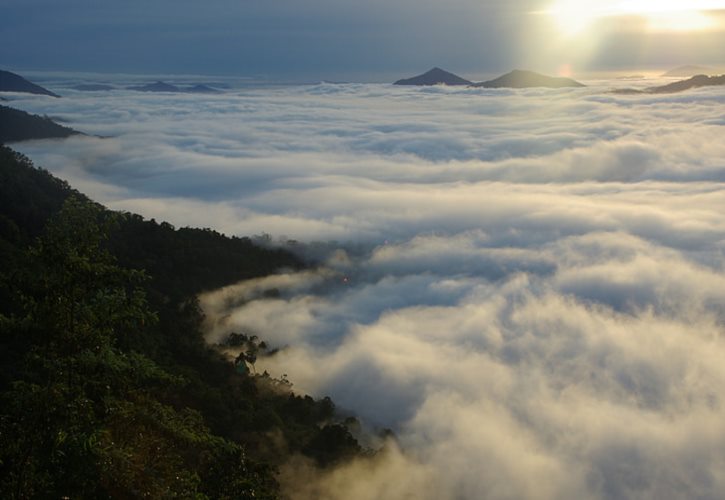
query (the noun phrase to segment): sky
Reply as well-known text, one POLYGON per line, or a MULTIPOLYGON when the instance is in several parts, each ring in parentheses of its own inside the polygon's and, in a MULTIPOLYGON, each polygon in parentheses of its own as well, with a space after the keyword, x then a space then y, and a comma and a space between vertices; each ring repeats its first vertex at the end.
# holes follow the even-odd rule
POLYGON ((721 48, 725 34, 723 0, 676 1, 530 0, 452 0, 445 2, 430 0, 213 0, 202 2, 187 0, 3 0, 0 27, 0 67, 13 70, 36 70, 233 75, 292 81, 343 80, 361 82, 391 81, 439 66, 477 80, 519 68, 555 73, 563 68, 578 73, 607 70, 663 69, 686 64, 725 65, 721 48))
MULTIPOLYGON (((665 95, 616 95, 608 92, 623 81, 586 80, 588 87, 571 89, 404 88, 377 84, 332 84, 235 87, 215 95, 151 94, 122 90, 130 76, 110 80, 120 88, 110 92, 74 92, 78 77, 48 75, 42 81, 63 98, 6 94, 14 107, 50 116, 90 135, 12 145, 98 202, 183 226, 211 227, 236 236, 268 233, 273 242, 285 242, 316 265, 299 273, 287 272, 205 293, 200 299, 207 317, 206 340, 215 344, 233 330, 254 333, 282 352, 258 361, 255 369, 289 377, 296 392, 331 396, 341 411, 357 416, 368 431, 392 428, 396 437, 375 456, 320 473, 300 458, 281 468, 283 485, 298 499, 593 499, 719 499, 725 497, 725 224, 722 213, 725 202, 725 86, 665 95)), ((630 79, 625 85, 644 88, 666 79, 630 79)))

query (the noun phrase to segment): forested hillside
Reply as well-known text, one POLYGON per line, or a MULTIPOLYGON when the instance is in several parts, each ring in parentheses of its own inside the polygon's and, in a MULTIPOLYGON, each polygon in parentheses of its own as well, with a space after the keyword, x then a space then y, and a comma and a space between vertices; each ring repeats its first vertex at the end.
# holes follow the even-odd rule
POLYGON ((279 491, 274 469, 295 453, 307 455, 324 467, 361 453, 360 446, 344 426, 335 423, 335 407, 329 399, 316 400, 292 394, 289 382, 239 373, 218 351, 204 344, 200 328, 203 318, 195 297, 198 292, 286 268, 299 268, 303 264, 287 252, 258 247, 247 238, 228 238, 211 230, 179 229, 131 214, 108 211, 6 147, 0 146, 0 397, 0 494, 3 498, 62 497, 167 498, 276 498, 279 491))
POLYGON ((49 118, 31 114, 23 111, 5 106, 0 106, 0 143, 21 141, 30 139, 63 138, 79 134, 79 132, 71 128, 60 125, 49 118))

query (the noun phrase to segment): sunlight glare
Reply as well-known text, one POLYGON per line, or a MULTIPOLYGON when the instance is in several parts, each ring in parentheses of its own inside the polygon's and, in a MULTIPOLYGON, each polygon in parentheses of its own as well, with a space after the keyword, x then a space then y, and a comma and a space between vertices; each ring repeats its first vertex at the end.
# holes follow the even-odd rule
POLYGON ((605 18, 626 17, 635 17, 644 20, 647 31, 660 32, 687 32, 708 30, 718 26, 712 12, 725 10, 725 0, 624 0, 617 2, 610 2, 602 0, 558 0, 544 12, 554 19, 560 32, 566 36, 575 36, 591 28, 598 21, 605 18))

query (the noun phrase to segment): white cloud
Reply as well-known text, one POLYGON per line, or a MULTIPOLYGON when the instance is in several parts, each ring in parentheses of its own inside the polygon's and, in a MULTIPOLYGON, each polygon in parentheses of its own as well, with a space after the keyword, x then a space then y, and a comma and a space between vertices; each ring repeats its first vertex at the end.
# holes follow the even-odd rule
POLYGON ((333 399, 372 425, 395 428, 400 443, 371 461, 357 462, 321 475, 298 463, 283 472, 286 479, 306 482, 299 498, 593 498, 722 498, 725 493, 725 379, 723 334, 725 291, 725 172, 722 115, 725 93, 721 88, 669 96, 616 96, 604 93, 608 84, 571 91, 510 91, 327 84, 307 87, 239 88, 217 96, 140 95, 123 91, 102 96, 77 94, 58 100, 17 99, 17 106, 66 119, 79 130, 112 137, 18 144, 21 151, 114 208, 132 210, 180 225, 210 226, 234 234, 268 233, 301 240, 303 252, 323 258, 320 269, 239 284, 204 296, 211 342, 236 329, 248 328, 284 351, 256 365, 277 375, 287 373, 297 389, 333 399))

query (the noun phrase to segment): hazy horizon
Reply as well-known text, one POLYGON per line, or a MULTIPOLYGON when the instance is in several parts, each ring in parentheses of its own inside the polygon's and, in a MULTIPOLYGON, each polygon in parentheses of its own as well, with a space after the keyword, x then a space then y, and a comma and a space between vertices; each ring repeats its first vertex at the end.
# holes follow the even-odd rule
MULTIPOLYGON (((335 80, 323 78, 316 79, 270 78, 264 75, 167 73, 129 73, 82 71, 53 71, 34 69, 2 68, 61 93, 78 92, 73 86, 89 83, 103 83, 115 86, 114 91, 123 90, 127 87, 160 81, 180 85, 206 84, 223 91, 249 87, 315 85, 323 83, 332 84, 391 84, 400 79, 419 75, 433 68, 438 67, 474 82, 480 82, 492 79, 514 70, 528 70, 543 74, 547 73, 524 67, 512 67, 501 72, 477 73, 456 72, 442 65, 433 65, 425 69, 421 69, 407 74, 392 74, 369 81, 351 79, 335 80)), ((651 86, 670 82, 674 79, 681 80, 690 78, 686 76, 665 76, 668 71, 691 66, 706 68, 713 70, 708 74, 718 74, 725 73, 725 66, 698 64, 688 64, 679 66, 643 67, 581 72, 567 76, 587 84, 599 85, 603 82, 609 82, 613 88, 629 85, 616 80, 647 81, 647 85, 651 86)), ((548 73, 553 76, 557 73, 548 73)))
POLYGON ((59 70, 115 72, 253 75, 289 81, 319 80, 384 81, 419 72, 438 65, 457 73, 486 76, 520 67, 553 74, 565 65, 580 73, 641 68, 665 68, 688 64, 725 65, 720 47, 725 29, 722 20, 725 7, 716 0, 703 3, 701 20, 672 9, 671 4, 639 1, 641 12, 630 9, 611 10, 614 3, 590 0, 588 5, 560 0, 519 0, 508 2, 461 0, 444 4, 406 0, 359 3, 348 1, 312 0, 271 2, 215 0, 213 6, 185 0, 114 4, 76 0, 6 0, 0 29, 0 66, 25 70, 59 70))

